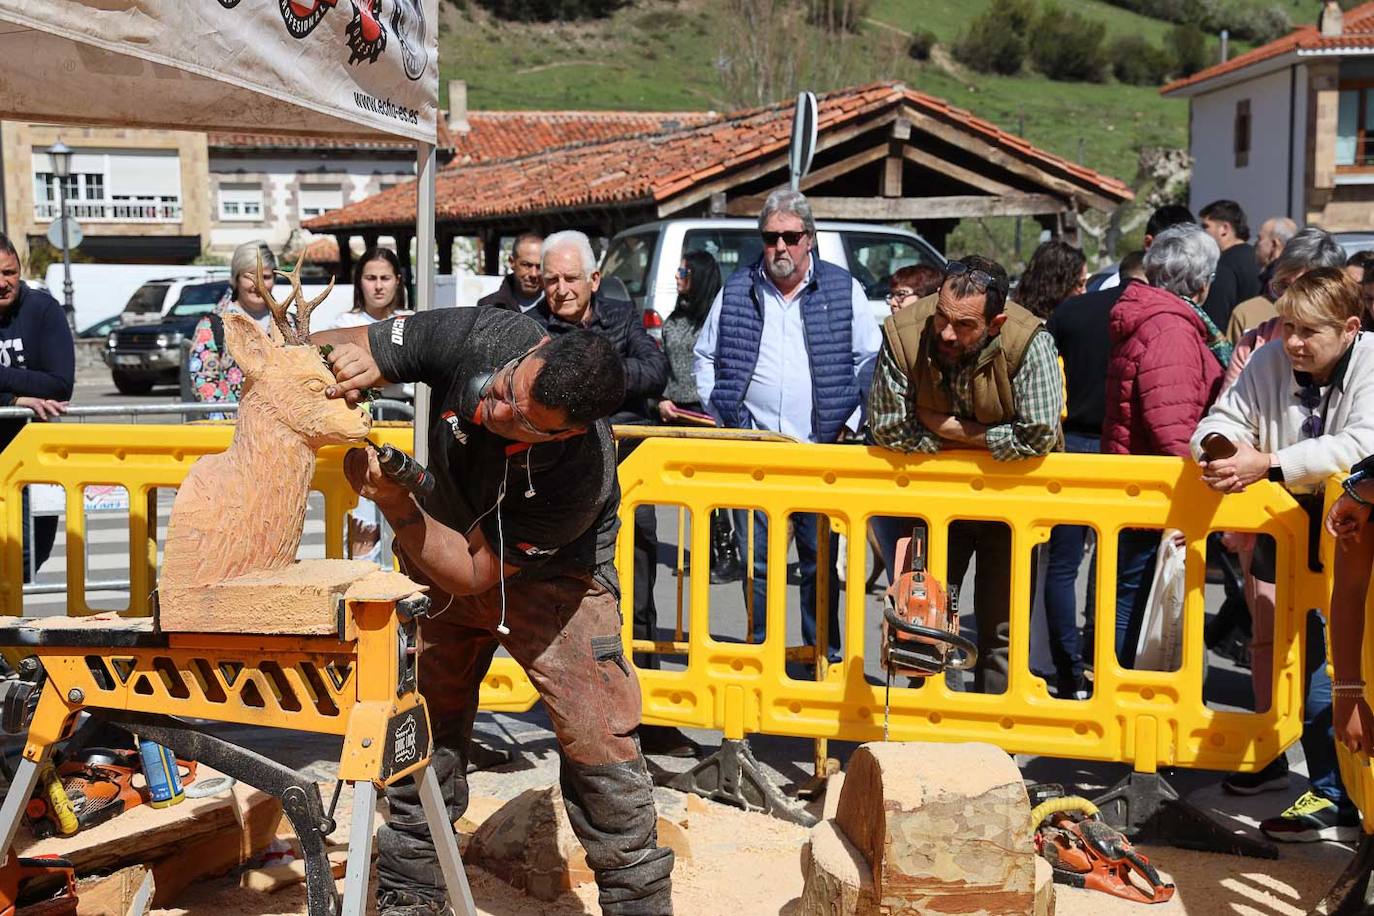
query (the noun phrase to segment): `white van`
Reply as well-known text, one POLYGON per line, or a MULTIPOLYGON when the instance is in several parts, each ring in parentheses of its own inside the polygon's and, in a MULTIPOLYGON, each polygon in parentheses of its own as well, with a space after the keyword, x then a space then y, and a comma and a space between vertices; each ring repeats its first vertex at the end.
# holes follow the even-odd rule
MULTIPOLYGON (((724 281, 739 267, 752 265, 762 254, 762 241, 755 218, 701 218, 658 221, 624 230, 612 239, 602 262, 603 283, 609 277, 620 281, 634 302, 643 308, 645 328, 658 337, 663 321, 677 304, 676 273, 684 252, 701 249, 716 257, 724 281)), ((876 224, 818 221, 816 252, 821 259, 847 268, 865 288, 876 319, 881 322, 891 313, 885 302, 891 274, 901 267, 924 263, 942 270, 946 259, 921 237, 907 230, 876 224)))

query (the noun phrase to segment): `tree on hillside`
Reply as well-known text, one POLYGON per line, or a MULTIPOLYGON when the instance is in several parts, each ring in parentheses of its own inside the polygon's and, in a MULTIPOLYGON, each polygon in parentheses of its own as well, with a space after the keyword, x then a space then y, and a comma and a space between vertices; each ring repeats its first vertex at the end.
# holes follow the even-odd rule
POLYGON ((1036 21, 1029 38, 1029 50, 1032 61, 1042 73, 1054 80, 1080 82, 1103 82, 1109 66, 1104 43, 1106 28, 1103 22, 1088 19, 1078 13, 1066 10, 1052 3, 1046 6, 1036 21))
POLYGON ((1171 69, 1173 62, 1168 52, 1153 45, 1143 36, 1134 34, 1121 37, 1111 44, 1110 55, 1114 75, 1120 82, 1132 85, 1149 86, 1158 86, 1171 69))
POLYGON ((830 33, 848 32, 853 33, 858 32, 860 23, 868 14, 872 0, 806 0, 807 15, 808 21, 830 33))
POLYGON ((605 18, 625 4, 625 0, 476 0, 477 4, 499 18, 515 21, 547 21, 599 18, 605 18))
POLYGON ((970 23, 967 29, 959 38, 953 48, 954 55, 961 63, 980 72, 1013 75, 1021 69, 1027 50, 1026 36, 1035 15, 1033 0, 994 0, 993 5, 970 23))
POLYGON ((724 96, 729 103, 743 107, 774 103, 804 89, 819 91, 841 85, 853 69, 857 39, 843 30, 836 34, 829 34, 810 25, 804 6, 782 0, 723 0, 726 11, 717 64, 724 96))
POLYGON ((1213 61, 1209 59, 1207 48, 1206 37, 1197 26, 1180 24, 1171 29, 1167 37, 1167 46, 1172 55, 1175 73, 1180 76, 1189 76, 1209 66, 1213 61))

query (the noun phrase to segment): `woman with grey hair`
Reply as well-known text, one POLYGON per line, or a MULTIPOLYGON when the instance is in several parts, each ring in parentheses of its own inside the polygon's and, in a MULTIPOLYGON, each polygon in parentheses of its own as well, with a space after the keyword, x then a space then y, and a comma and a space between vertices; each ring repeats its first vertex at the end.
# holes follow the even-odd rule
POLYGON ((223 313, 234 310, 253 318, 269 336, 274 333, 273 322, 267 303, 259 293, 256 278, 268 291, 272 287, 277 261, 265 241, 257 240, 238 245, 231 257, 229 295, 214 310, 200 319, 194 330, 185 369, 189 376, 191 391, 196 401, 237 403, 243 382, 243 373, 233 360, 224 344, 223 313))
MULTIPOLYGON (((1143 262, 1149 284, 1130 284, 1113 307, 1109 321, 1110 351, 1102 445, 1103 453, 1189 457, 1189 441, 1194 429, 1217 397, 1231 347, 1199 306, 1206 298, 1219 255, 1217 244, 1196 224, 1175 225, 1156 236, 1143 262)), ((1158 531, 1127 529, 1122 535, 1118 551, 1116 637, 1117 655, 1123 665, 1131 665, 1160 537, 1158 531)))

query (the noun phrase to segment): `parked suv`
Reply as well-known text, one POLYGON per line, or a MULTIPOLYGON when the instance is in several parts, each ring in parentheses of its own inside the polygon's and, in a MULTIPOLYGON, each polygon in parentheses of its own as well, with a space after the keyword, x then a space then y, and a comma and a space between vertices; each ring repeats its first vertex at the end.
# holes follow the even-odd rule
POLYGON ((197 282, 181 283, 178 287, 177 299, 165 315, 158 316, 154 322, 116 328, 108 337, 104 360, 111 369, 114 384, 121 393, 132 394, 148 393, 155 384, 178 384, 182 363, 195 327, 201 317, 212 310, 229 292, 229 280, 202 280, 197 282))
MULTIPOLYGON (((675 276, 684 252, 702 249, 716 257, 724 281, 739 267, 753 264, 762 253, 762 242, 756 220, 739 218, 703 218, 660 221, 626 229, 611 240, 602 264, 602 278, 619 280, 634 301, 644 310, 644 325, 654 336, 660 335, 662 322, 674 309, 677 296, 675 276)), ((946 260, 927 241, 909 231, 884 225, 818 221, 815 252, 821 259, 847 268, 864 287, 876 318, 881 321, 891 313, 885 302, 891 274, 901 267, 923 263, 942 269, 946 260)))
POLYGON ((202 285, 211 280, 228 280, 228 270, 223 268, 208 268, 184 275, 147 280, 131 295, 120 316, 122 326, 148 325, 160 323, 164 313, 172 306, 180 302, 183 291, 188 287, 202 285))

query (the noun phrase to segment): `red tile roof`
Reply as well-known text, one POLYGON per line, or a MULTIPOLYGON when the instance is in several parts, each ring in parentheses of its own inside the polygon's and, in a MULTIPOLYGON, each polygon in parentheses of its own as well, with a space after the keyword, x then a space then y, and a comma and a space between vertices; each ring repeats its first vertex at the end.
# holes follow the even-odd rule
POLYGON ((1168 84, 1159 91, 1166 96, 1179 91, 1256 65, 1262 62, 1291 53, 1308 54, 1345 50, 1374 48, 1374 2, 1367 2, 1344 12, 1343 18, 1343 34, 1339 36, 1321 36, 1315 24, 1301 26, 1285 36, 1229 60, 1168 84))
MULTIPOLYGON (((439 221, 472 221, 518 215, 630 204, 658 205, 706 180, 785 153, 789 144, 794 102, 732 113, 699 125, 678 130, 547 150, 520 158, 496 160, 444 170, 437 176, 436 217, 439 221)), ((877 83, 827 94, 820 98, 818 130, 823 133, 904 107, 975 137, 1082 190, 1084 195, 1115 202, 1131 199, 1132 193, 1124 183, 1039 149, 984 120, 939 99, 894 83, 877 83)), ((416 183, 411 181, 305 223, 307 228, 318 231, 367 226, 395 226, 413 223, 416 207, 416 183)))
MULTIPOLYGON (((312 137, 234 132, 208 132, 206 141, 210 147, 237 149, 346 149, 369 150, 414 150, 414 141, 398 137, 394 139, 380 138, 357 140, 323 137, 312 137)), ((454 142, 442 113, 436 122, 437 147, 442 150, 452 149, 454 142)))
POLYGON ((469 129, 453 131, 455 154, 452 167, 497 159, 513 158, 567 145, 608 140, 636 135, 672 131, 720 120, 722 115, 712 112, 553 111, 484 111, 470 112, 467 116, 469 129))

